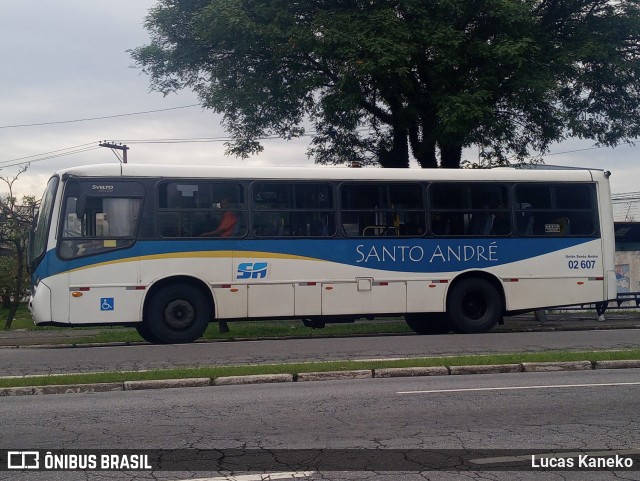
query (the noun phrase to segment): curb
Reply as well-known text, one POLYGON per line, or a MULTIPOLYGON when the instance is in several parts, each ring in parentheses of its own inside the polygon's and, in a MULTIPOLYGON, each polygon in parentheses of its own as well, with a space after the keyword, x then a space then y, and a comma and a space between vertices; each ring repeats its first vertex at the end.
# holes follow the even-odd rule
POLYGON ((319 381, 338 380, 365 379, 374 377, 373 375, 374 371, 370 370, 355 370, 351 371, 338 371, 316 372, 300 373, 295 376, 295 380, 298 382, 319 381))
POLYGON ((491 374, 566 371, 606 369, 619 369, 640 368, 640 360, 616 360, 594 361, 583 361, 559 362, 543 362, 514 364, 424 367, 394 368, 384 368, 369 370, 335 371, 282 374, 231 376, 212 378, 193 378, 158 380, 127 381, 110 383, 95 383, 14 387, 0 388, 0 397, 10 396, 86 393, 182 388, 189 387, 203 387, 293 382, 302 382, 404 377, 491 374))
POLYGON ((219 386, 228 385, 234 385, 257 384, 269 383, 292 382, 294 381, 294 374, 272 374, 270 375, 258 375, 236 376, 219 377, 217 378, 211 379, 211 385, 219 386))

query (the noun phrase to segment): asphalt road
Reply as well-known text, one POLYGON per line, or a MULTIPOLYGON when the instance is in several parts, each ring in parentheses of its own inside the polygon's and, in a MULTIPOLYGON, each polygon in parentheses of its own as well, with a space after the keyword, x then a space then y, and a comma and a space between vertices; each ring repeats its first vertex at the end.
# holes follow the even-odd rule
POLYGON ((617 329, 596 331, 514 332, 499 332, 470 335, 455 334, 432 336, 411 335, 339 338, 329 338, 200 343, 184 345, 139 345, 96 347, 17 348, 0 348, 0 364, 3 376, 14 375, 152 369, 192 366, 259 364, 356 359, 374 359, 495 353, 534 352, 550 350, 590 350, 638 348, 640 344, 640 329, 617 329))
MULTIPOLYGON (((317 449, 320 458, 325 449, 362 449, 361 456, 386 455, 380 449, 446 450, 473 462, 464 472, 376 472, 348 471, 351 465, 347 459, 338 459, 338 471, 318 473, 302 463, 285 472, 297 472, 300 480, 420 480, 489 479, 493 480, 544 479, 583 480, 640 479, 640 465, 635 471, 615 472, 565 471, 553 474, 542 468, 525 471, 483 471, 481 462, 491 456, 513 457, 514 449, 552 451, 564 449, 581 450, 626 449, 640 447, 640 418, 636 415, 640 393, 640 369, 385 379, 234 386, 154 391, 0 398, 3 426, 0 436, 0 448, 5 449, 199 449, 279 450, 285 461, 289 448, 317 449)), ((148 480, 220 479, 220 473, 187 469, 175 472, 41 473, 20 473, 0 472, 0 480, 148 480)), ((227 479, 250 481, 264 478, 237 473, 227 479)), ((244 467, 240 458, 238 472, 244 467)), ((391 460, 388 469, 395 469, 391 460)))

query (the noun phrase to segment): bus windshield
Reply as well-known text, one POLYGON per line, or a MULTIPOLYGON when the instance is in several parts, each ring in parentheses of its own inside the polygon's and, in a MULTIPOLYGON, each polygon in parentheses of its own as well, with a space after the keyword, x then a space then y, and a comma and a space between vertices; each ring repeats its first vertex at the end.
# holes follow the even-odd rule
POLYGON ((39 212, 35 224, 35 228, 30 246, 30 253, 29 262, 33 272, 42 258, 47 248, 47 240, 49 232, 49 227, 52 216, 54 201, 59 181, 57 176, 50 179, 43 195, 39 212))

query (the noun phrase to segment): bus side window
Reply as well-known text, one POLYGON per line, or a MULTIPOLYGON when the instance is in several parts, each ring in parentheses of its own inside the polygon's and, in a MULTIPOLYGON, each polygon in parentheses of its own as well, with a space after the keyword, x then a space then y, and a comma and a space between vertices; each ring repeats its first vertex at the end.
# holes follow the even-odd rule
POLYGON ((363 183, 352 182, 347 184, 343 184, 340 189, 340 205, 343 234, 348 237, 355 237, 422 236, 425 231, 425 214, 422 187, 419 183, 394 183, 386 184, 362 182, 363 183))
POLYGON ((574 184, 544 183, 516 185, 515 191, 516 197, 516 214, 518 233, 522 235, 547 236, 556 236, 560 237, 581 235, 590 236, 596 232, 596 222, 597 216, 594 207, 595 192, 593 184, 579 183, 574 184))

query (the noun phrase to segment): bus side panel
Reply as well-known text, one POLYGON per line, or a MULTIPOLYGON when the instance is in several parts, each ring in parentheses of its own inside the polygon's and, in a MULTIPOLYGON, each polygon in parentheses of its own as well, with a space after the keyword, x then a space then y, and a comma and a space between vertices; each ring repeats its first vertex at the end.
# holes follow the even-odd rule
POLYGON ((603 281, 598 281, 583 277, 573 278, 554 278, 520 279, 516 282, 507 282, 503 284, 507 303, 506 310, 511 311, 588 303, 601 300, 603 289, 603 281))
POLYGON ((328 282, 322 284, 322 315, 385 313, 406 313, 406 298, 407 286, 405 281, 376 281, 372 278, 360 278, 353 282, 328 282))
MULTIPOLYGON (((444 312, 445 308, 445 303, 447 283, 428 281, 407 281, 407 312, 444 312)), ((439 274, 440 278, 443 275, 439 274)))
POLYGON ((294 315, 294 294, 295 292, 293 283, 275 283, 271 284, 254 284, 247 286, 248 296, 248 318, 283 316, 290 317, 294 315))
POLYGON ((608 261, 602 257, 601 239, 594 239, 574 246, 498 267, 493 271, 500 277, 505 291, 506 309, 510 311, 596 302, 603 300, 605 278, 604 267, 608 261))
POLYGON ((46 281, 52 292, 57 294, 52 296, 51 303, 51 320, 55 323, 70 323, 69 312, 70 304, 69 300, 70 296, 69 285, 69 277, 68 273, 63 273, 58 275, 53 276, 46 281))
POLYGON ((214 285, 213 288, 215 307, 215 315, 216 319, 246 318, 248 313, 247 290, 248 285, 214 285))
POLYGON ((297 282, 295 285, 295 299, 294 316, 316 316, 321 315, 322 311, 321 303, 322 291, 321 283, 317 282, 297 282))

